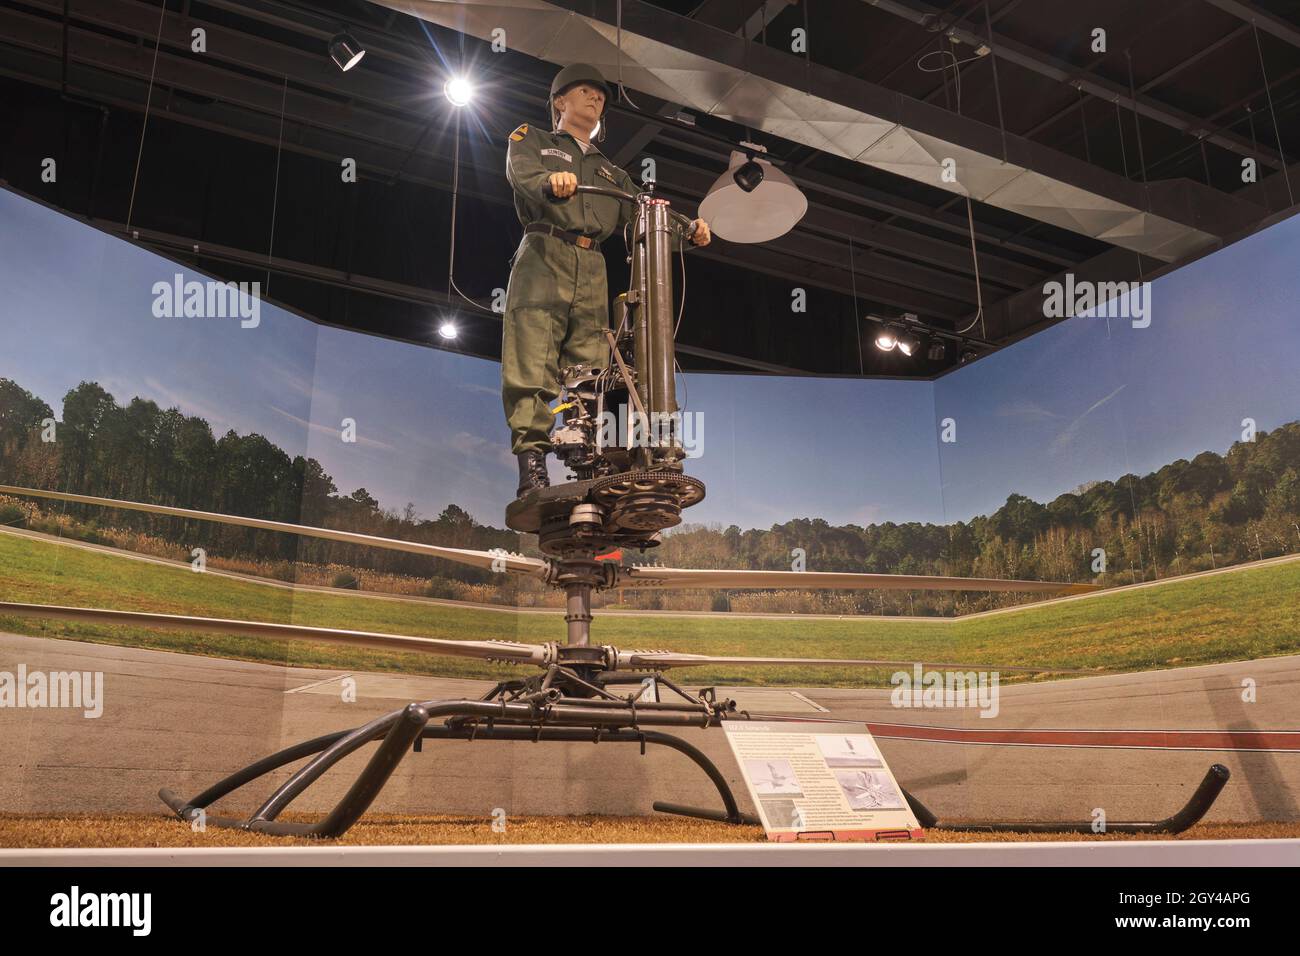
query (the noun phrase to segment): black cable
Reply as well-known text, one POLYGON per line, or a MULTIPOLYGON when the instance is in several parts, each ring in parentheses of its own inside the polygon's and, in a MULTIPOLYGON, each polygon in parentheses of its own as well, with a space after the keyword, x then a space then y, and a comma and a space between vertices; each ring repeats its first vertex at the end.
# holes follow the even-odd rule
POLYGON ((1289 203, 1294 205, 1294 198, 1282 144, 1280 131, 1262 52, 1257 23, 1252 19, 1251 23, 1264 82, 1264 87, 1278 145, 1279 156, 1288 194, 1289 203))

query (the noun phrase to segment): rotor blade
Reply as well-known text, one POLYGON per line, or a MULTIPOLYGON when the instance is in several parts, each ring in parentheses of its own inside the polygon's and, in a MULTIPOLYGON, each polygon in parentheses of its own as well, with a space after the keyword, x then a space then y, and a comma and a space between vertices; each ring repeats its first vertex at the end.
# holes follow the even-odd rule
POLYGON ((542 576, 547 566, 542 560, 515 554, 452 548, 358 533, 234 515, 68 493, 0 485, 0 494, 28 496, 144 512, 306 536, 352 544, 401 551, 449 560, 481 568, 542 576))
POLYGON ((378 649, 428 653, 525 664, 545 664, 553 655, 547 646, 493 641, 459 641, 395 634, 272 623, 117 610, 0 602, 0 616, 49 619, 242 635, 280 640, 311 641, 378 649))
POLYGON ((720 664, 764 666, 773 665, 911 667, 917 664, 925 664, 946 670, 999 672, 1060 673, 1082 673, 1095 674, 1096 672, 1037 666, 1007 666, 967 663, 935 662, 916 659, 904 660, 836 659, 752 657, 726 657, 659 651, 618 650, 617 654, 618 668, 647 668, 660 669, 720 664))
POLYGON ((1099 590, 1098 586, 1090 584, 976 578, 844 572, 684 569, 649 566, 625 566, 620 569, 615 587, 682 588, 829 589, 994 591, 1080 594, 1099 590))

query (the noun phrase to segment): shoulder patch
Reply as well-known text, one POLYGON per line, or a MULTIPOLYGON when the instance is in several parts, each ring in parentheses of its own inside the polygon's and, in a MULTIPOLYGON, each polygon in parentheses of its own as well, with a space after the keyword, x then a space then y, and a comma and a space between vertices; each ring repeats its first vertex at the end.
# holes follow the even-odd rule
POLYGON ((519 126, 510 134, 509 138, 511 141, 518 142, 522 141, 527 133, 529 128, 528 124, 524 123, 519 126))

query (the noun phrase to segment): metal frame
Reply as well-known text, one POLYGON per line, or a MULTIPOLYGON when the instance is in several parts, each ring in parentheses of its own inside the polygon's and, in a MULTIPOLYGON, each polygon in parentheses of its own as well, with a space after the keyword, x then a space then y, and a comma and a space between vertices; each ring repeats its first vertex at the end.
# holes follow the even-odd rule
MULTIPOLYGON (((632 675, 552 664, 544 674, 497 684, 482 700, 433 700, 411 703, 356 728, 328 733, 281 750, 244 767, 186 801, 167 787, 158 795, 181 820, 273 835, 332 839, 344 835, 371 806, 409 749, 422 753, 424 740, 637 743, 643 756, 648 744, 658 744, 684 754, 711 779, 723 804, 721 811, 656 800, 654 811, 736 825, 759 825, 758 817, 742 812, 724 775, 703 751, 679 737, 643 727, 721 727, 723 719, 750 719, 730 698, 718 700, 711 687, 693 698, 662 674, 632 675), (277 819, 290 804, 344 758, 376 740, 380 744, 350 788, 327 815, 315 823, 285 822, 277 819), (208 807, 241 787, 291 763, 310 757, 246 819, 206 815, 208 807), (620 699, 604 689, 611 684, 640 684, 649 677, 681 697, 683 702, 638 701, 634 694, 620 699), (431 719, 447 718, 440 726, 430 726, 431 719), (594 696, 572 697, 566 691, 594 696)), ((1174 835, 1186 830, 1205 817, 1230 777, 1228 768, 1214 763, 1184 807, 1163 820, 1108 823, 1098 832, 1093 822, 1066 821, 944 822, 906 789, 900 788, 922 829, 978 833, 1105 833, 1174 835)))
POLYGON ((638 702, 635 695, 620 699, 604 690, 602 684, 643 682, 644 675, 580 674, 577 669, 552 664, 545 674, 497 684, 482 700, 433 700, 412 703, 355 728, 315 737, 258 760, 187 800, 165 787, 158 795, 183 821, 191 822, 202 816, 205 825, 285 836, 333 838, 343 835, 369 808, 409 749, 421 752, 424 739, 639 743, 642 756, 650 743, 661 745, 682 753, 704 771, 718 791, 724 809, 714 810, 657 802, 652 807, 661 812, 729 823, 758 825, 757 818, 741 812, 727 780, 705 753, 679 737, 642 727, 720 726, 723 715, 736 713, 734 700, 715 701, 711 689, 693 699, 660 673, 651 676, 683 698, 684 703, 638 702), (380 745, 344 796, 325 817, 314 823, 281 822, 276 818, 298 797, 342 759, 375 740, 380 745), (205 816, 208 806, 256 779, 306 757, 312 757, 279 786, 247 820, 205 816), (561 687, 598 696, 581 698, 567 696, 561 687), (428 726, 431 719, 448 718, 441 726, 428 726))
POLYGON ((1230 770, 1217 762, 1210 767, 1191 797, 1183 807, 1170 816, 1158 821, 1107 822, 1098 830, 1095 822, 1045 822, 1037 821, 944 823, 916 798, 904 791, 904 795, 922 827, 926 829, 940 829, 957 832, 998 833, 1113 833, 1133 834, 1142 833, 1169 835, 1181 833, 1197 823, 1210 809, 1230 777, 1230 770))

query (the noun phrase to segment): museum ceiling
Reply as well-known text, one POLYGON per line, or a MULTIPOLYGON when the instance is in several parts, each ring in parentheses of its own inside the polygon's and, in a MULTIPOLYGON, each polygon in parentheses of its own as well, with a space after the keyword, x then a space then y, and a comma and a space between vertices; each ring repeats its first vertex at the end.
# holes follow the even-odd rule
MULTIPOLYGON (((438 346, 439 318, 454 310, 464 327, 456 349, 498 358, 501 322, 490 310, 520 233, 503 171, 505 137, 520 122, 543 123, 555 64, 587 59, 626 87, 610 106, 603 151, 638 177, 651 159, 661 194, 693 214, 742 141, 753 143, 806 194, 809 210, 792 231, 762 245, 720 241, 689 254, 679 357, 684 370, 926 378, 1048 327, 1042 287, 1062 274, 1112 281, 1146 280, 1243 236, 1293 206, 1300 156, 1300 5, 1288 1, 960 0, 942 5, 914 0, 496 0, 471 3, 249 0, 0 0, 0 177, 18 191, 223 279, 269 279, 268 297, 321 322, 438 346), (906 356, 874 349, 871 320, 911 314, 948 347, 906 356), (367 53, 345 74, 327 56, 327 43, 346 31, 367 53), (459 112, 442 95, 448 75, 466 74, 476 87, 473 103, 459 112), (447 279, 455 211, 455 288, 447 279), (41 176, 46 157, 59 160, 54 183, 41 176), (340 165, 354 159, 358 181, 345 183, 340 165), (504 30, 505 50, 492 49, 495 29, 504 30)), ((606 243, 612 290, 627 278, 620 242, 606 243)))

